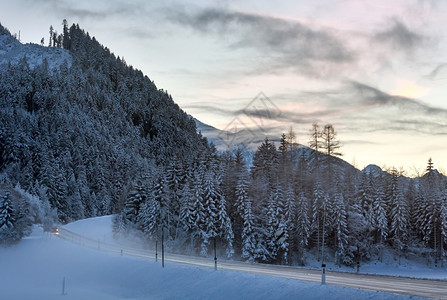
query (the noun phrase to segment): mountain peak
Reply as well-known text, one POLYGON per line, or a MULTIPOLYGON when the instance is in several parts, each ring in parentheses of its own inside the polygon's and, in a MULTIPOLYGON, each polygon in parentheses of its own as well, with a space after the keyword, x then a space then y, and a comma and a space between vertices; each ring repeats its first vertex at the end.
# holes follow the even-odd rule
POLYGON ((375 177, 381 176, 380 175, 383 171, 380 167, 374 164, 370 164, 361 171, 367 174, 371 174, 375 177))

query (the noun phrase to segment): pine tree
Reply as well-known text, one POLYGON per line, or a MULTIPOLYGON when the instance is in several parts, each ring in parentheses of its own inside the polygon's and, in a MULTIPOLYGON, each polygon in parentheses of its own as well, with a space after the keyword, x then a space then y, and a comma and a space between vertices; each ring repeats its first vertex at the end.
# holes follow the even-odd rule
POLYGON ((170 226, 169 230, 171 230, 170 234, 175 240, 180 226, 180 218, 179 220, 180 212, 181 202, 183 187, 185 183, 185 172, 182 166, 177 162, 173 162, 175 163, 171 163, 167 170, 166 183, 167 190, 168 194, 166 198, 168 201, 168 209, 170 216, 170 226))
POLYGON ((279 220, 278 229, 276 233, 275 234, 276 242, 278 249, 278 258, 280 263, 283 264, 288 264, 289 250, 289 232, 288 223, 289 223, 286 216, 285 215, 281 215, 279 220))
POLYGON ((62 47, 65 49, 70 50, 71 48, 71 44, 69 32, 68 23, 66 19, 64 19, 62 23, 63 27, 63 36, 62 47))
POLYGON ((327 210, 325 207, 326 196, 323 190, 319 181, 315 181, 311 202, 311 210, 310 233, 311 243, 317 247, 317 251, 320 253, 321 248, 322 244, 323 230, 323 225, 324 227, 323 221, 325 218, 325 214, 327 214, 327 210))
POLYGON ((141 204, 138 212, 138 216, 137 221, 140 228, 143 233, 148 237, 152 237, 157 235, 158 224, 160 212, 160 203, 153 198, 148 198, 145 202, 141 204))
POLYGON ((338 190, 334 196, 333 216, 335 235, 336 240, 335 247, 336 252, 335 254, 337 262, 339 266, 343 263, 348 265, 352 263, 352 254, 348 250, 348 238, 347 215, 344 202, 343 196, 338 190))
POLYGON ((280 183, 285 184, 290 178, 290 174, 292 169, 291 166, 291 161, 289 155, 289 148, 286 135, 283 133, 280 140, 280 145, 278 149, 279 151, 278 155, 279 157, 279 172, 278 172, 280 183))
POLYGON ((190 245, 193 249, 195 242, 195 240, 203 237, 205 230, 205 211, 203 197, 203 174, 200 167, 199 169, 194 170, 186 185, 186 188, 184 192, 186 205, 185 204, 184 212, 182 218, 184 223, 184 227, 186 231, 190 233, 190 245))
POLYGON ((155 225, 157 230, 163 229, 165 233, 168 233, 168 238, 172 238, 169 236, 170 230, 170 213, 168 203, 167 194, 168 196, 165 176, 162 174, 160 174, 156 182, 153 190, 150 195, 151 199, 150 200, 150 207, 149 209, 153 212, 155 225))
POLYGON ((323 131, 321 133, 321 139, 322 143, 320 147, 324 152, 327 156, 342 156, 341 152, 339 152, 340 147, 341 147, 340 143, 337 139, 337 134, 332 124, 326 124, 324 127, 323 131))
POLYGON ((428 246, 433 248, 434 259, 436 264, 440 253, 441 243, 440 244, 441 236, 441 218, 440 214, 441 206, 441 198, 437 173, 434 171, 432 159, 430 158, 426 169, 427 173, 422 178, 422 185, 424 189, 424 201, 421 208, 423 214, 420 219, 423 232, 423 239, 428 246))
MULTIPOLYGON (((298 251, 300 263, 304 266, 304 256, 305 250, 308 245, 308 241, 310 234, 310 229, 311 225, 308 217, 309 213, 308 200, 305 196, 304 192, 301 192, 297 200, 296 213, 296 222, 297 226, 296 230, 298 246, 298 251)), ((314 219, 314 226, 318 227, 318 221, 314 219)), ((319 216, 314 216, 317 218, 319 216)), ((316 229, 319 230, 319 228, 316 229)))
POLYGON ((433 172, 434 169, 433 164, 432 158, 429 158, 426 170, 427 173, 429 173, 433 172))
POLYGON ((316 122, 312 124, 312 127, 310 131, 309 148, 313 149, 315 153, 319 152, 322 143, 320 139, 321 135, 320 131, 319 130, 319 126, 316 122))
POLYGON ((129 192, 124 208, 124 212, 127 219, 128 220, 133 223, 136 224, 141 206, 146 200, 147 196, 144 190, 142 181, 138 180, 131 190, 129 192))
POLYGON ((218 204, 220 195, 212 172, 209 171, 204 174, 204 182, 202 198, 203 200, 204 214, 203 218, 204 226, 201 231, 201 237, 202 241, 201 246, 201 250, 200 254, 203 256, 208 256, 208 246, 211 239, 219 235, 218 214, 218 204))
POLYGON ((363 172, 362 175, 360 184, 359 189, 357 195, 357 202, 360 206, 362 215, 363 215, 370 225, 372 227, 375 223, 373 217, 373 210, 372 208, 374 196, 372 190, 372 176, 370 175, 368 176, 366 172, 363 172))
POLYGON ((279 249, 278 240, 279 236, 284 233, 279 230, 280 221, 279 218, 282 217, 278 215, 278 202, 279 194, 277 188, 272 188, 270 195, 266 214, 267 222, 264 226, 266 231, 266 248, 268 252, 267 254, 270 261, 276 261, 278 254, 279 249))
POLYGON ((225 241, 226 245, 226 252, 227 258, 231 258, 234 253, 233 243, 234 239, 234 235, 232 227, 231 221, 227 213, 227 208, 226 201, 224 196, 218 193, 218 214, 219 236, 225 241))
POLYGON ((388 234, 388 226, 386 214, 387 209, 385 199, 385 195, 380 185, 379 184, 376 191, 373 210, 374 210, 374 219, 375 227, 379 237, 378 241, 381 245, 387 240, 388 234))
POLYGON ((113 230, 114 236, 118 236, 122 234, 122 235, 126 235, 128 230, 128 221, 123 211, 122 213, 118 214, 113 217, 113 230))
MULTIPOLYGON (((244 206, 248 198, 249 183, 248 174, 242 170, 238 175, 236 187, 235 192, 235 202, 231 206, 233 213, 232 219, 233 229, 235 237, 235 246, 242 248, 243 246, 242 231, 243 233, 244 223, 245 208, 244 206)), ((250 206, 250 212, 252 209, 250 206)))
POLYGON ((425 208, 426 202, 422 188, 420 186, 417 188, 415 200, 412 207, 411 216, 412 223, 415 231, 420 240, 424 240, 424 235, 425 213, 425 208))
POLYGON ((10 243, 20 239, 20 237, 15 228, 15 208, 14 210, 8 191, 4 196, 0 198, 0 243, 10 243))
POLYGON ((273 183, 274 179, 276 179, 276 175, 278 159, 276 147, 274 143, 269 141, 270 140, 266 137, 264 141, 258 148, 253 158, 252 177, 255 179, 262 179, 266 181, 266 183, 273 183))
POLYGON ((391 223, 390 232, 392 235, 393 244, 395 248, 401 252, 406 248, 406 243, 408 239, 408 205, 401 191, 398 191, 395 197, 392 201, 393 205, 391 209, 391 223))
POLYGON ((191 234, 192 234, 192 230, 194 227, 194 221, 193 217, 194 211, 194 191, 195 190, 191 189, 192 184, 191 179, 188 175, 182 193, 183 195, 182 200, 183 198, 181 209, 180 219, 183 225, 183 229, 191 234))
POLYGON ((49 29, 49 45, 48 45, 49 47, 53 46, 53 36, 54 30, 52 24, 49 29))
POLYGON ((1 198, 0 205, 0 230, 4 230, 11 229, 14 227, 15 220, 14 215, 14 209, 11 201, 9 192, 5 192, 7 193, 1 198))
POLYGON ((241 250, 242 252, 241 257, 249 261, 253 261, 255 257, 256 253, 256 238, 254 226, 254 218, 253 213, 251 207, 251 201, 246 197, 242 196, 240 199, 243 204, 243 221, 242 242, 242 246, 241 250))
POLYGON ((331 183, 336 175, 340 176, 340 175, 332 173, 339 170, 333 166, 336 162, 335 157, 343 156, 340 150, 341 146, 334 128, 332 124, 328 124, 324 126, 324 127, 320 137, 322 142, 320 148, 322 152, 326 155, 323 158, 323 162, 322 167, 327 169, 325 175, 327 178, 327 182, 331 183))
POLYGON ((441 201, 440 218, 441 228, 441 258, 444 265, 447 263, 447 187, 443 192, 442 194, 441 201))

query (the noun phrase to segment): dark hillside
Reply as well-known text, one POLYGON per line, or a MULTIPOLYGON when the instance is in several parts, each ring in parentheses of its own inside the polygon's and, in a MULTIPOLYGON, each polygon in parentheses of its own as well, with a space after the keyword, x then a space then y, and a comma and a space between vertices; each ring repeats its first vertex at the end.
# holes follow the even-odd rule
MULTIPOLYGON (((54 46, 64 46, 72 61, 67 61, 51 55, 39 65, 27 60, 34 53, 27 53, 17 62, 0 62, 0 172, 4 173, 2 181, 13 185, 17 183, 34 194, 43 186, 47 191, 47 196, 52 206, 58 209, 59 218, 64 222, 81 218, 112 213, 120 210, 127 188, 135 179, 161 170, 175 160, 180 159, 184 162, 192 162, 197 155, 208 148, 206 140, 197 135, 194 121, 176 105, 169 94, 157 88, 151 80, 116 56, 77 26, 73 25, 68 29, 65 25, 64 34, 59 40, 61 44, 54 46)), ((41 51, 51 51, 55 47, 41 47, 33 44, 41 51)), ((6 36, 10 33, 0 25, 0 35, 6 36)), ((5 50, 8 45, 0 44, 5 50)))

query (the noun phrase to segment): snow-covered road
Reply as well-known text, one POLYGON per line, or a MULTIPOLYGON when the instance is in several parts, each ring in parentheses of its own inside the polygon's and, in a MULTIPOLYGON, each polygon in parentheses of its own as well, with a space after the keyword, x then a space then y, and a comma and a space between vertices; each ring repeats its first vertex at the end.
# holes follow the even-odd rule
MULTIPOLYGON (((447 282, 440 280, 419 279, 404 277, 400 277, 347 273, 342 272, 326 271, 326 283, 329 284, 375 291, 381 291, 399 294, 412 295, 429 298, 443 299, 447 299, 447 282)), ((218 260, 218 269, 287 278, 313 282, 321 282, 321 271, 317 270, 292 267, 260 264, 254 264, 232 261, 218 260)), ((156 252, 149 250, 125 247, 117 244, 107 243, 103 241, 90 238, 64 228, 59 228, 58 236, 68 241, 91 248, 121 255, 144 258, 155 260, 156 252)), ((214 268, 214 261, 211 259, 173 254, 165 253, 165 262, 172 263, 210 268, 214 268)), ((158 258, 161 262, 161 253, 158 253, 158 258)))

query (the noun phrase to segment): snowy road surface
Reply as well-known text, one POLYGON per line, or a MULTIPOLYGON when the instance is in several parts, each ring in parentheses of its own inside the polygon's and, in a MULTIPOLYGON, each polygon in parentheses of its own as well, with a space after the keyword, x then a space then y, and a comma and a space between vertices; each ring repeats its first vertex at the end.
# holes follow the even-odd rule
MULTIPOLYGON (((429 298, 443 299, 447 299, 447 282, 440 280, 417 279, 404 277, 399 277, 376 275, 356 274, 350 273, 326 271, 326 283, 328 284, 377 291, 381 291, 399 294, 412 295, 429 298)), ((218 260, 218 269, 273 276, 293 279, 314 282, 321 282, 321 271, 285 266, 281 266, 258 264, 252 264, 240 262, 218 260)), ((145 258, 154 260, 156 255, 154 251, 142 249, 130 248, 97 240, 80 235, 65 228, 59 228, 58 236, 63 239, 87 247, 121 255, 145 258)), ((210 268, 214 268, 214 261, 210 259, 165 253, 165 262, 210 268)), ((158 253, 158 258, 161 262, 161 253, 158 253)))

